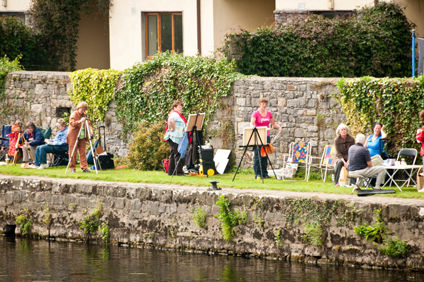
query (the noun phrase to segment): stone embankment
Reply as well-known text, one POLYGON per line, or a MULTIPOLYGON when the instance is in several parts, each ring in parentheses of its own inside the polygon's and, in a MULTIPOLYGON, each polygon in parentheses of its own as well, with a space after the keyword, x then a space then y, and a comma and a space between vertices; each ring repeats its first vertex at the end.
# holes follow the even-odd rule
MULTIPOLYGON (((0 226, 15 224, 18 216, 25 213, 33 220, 31 231, 32 235, 49 236, 55 238, 80 239, 84 237, 79 222, 101 205, 102 209, 102 221, 108 223, 112 242, 120 244, 148 245, 159 248, 172 248, 248 256, 269 257, 318 263, 330 263, 420 270, 424 270, 424 200, 375 197, 359 198, 353 195, 345 195, 257 190, 241 190, 225 188, 221 191, 209 191, 207 187, 196 187, 156 184, 107 182, 69 179, 54 179, 34 177, 14 177, 0 175, 0 226), (375 212, 381 208, 381 218, 387 228, 385 241, 397 237, 408 244, 408 250, 405 258, 393 258, 381 252, 381 244, 371 243, 355 233, 354 227, 367 224, 371 226, 376 224, 375 212), (231 206, 224 218, 239 215, 246 220, 239 220, 239 225, 230 228, 216 217, 221 208, 216 205, 221 194, 231 206), (231 242, 223 239, 223 228, 233 235, 231 242), (46 221, 50 216, 51 222, 46 221), (200 224, 204 218, 204 225, 200 224)), ((18 224, 17 233, 21 232, 18 224)), ((287 182, 281 185, 291 185, 287 182)))

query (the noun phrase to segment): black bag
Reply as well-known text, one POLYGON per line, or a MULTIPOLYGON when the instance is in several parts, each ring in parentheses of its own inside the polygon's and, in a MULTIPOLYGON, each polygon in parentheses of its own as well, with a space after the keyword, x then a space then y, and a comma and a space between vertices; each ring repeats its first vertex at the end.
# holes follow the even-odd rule
POLYGON ((99 169, 105 170, 108 169, 113 169, 115 168, 113 159, 114 155, 110 153, 108 153, 104 155, 99 155, 98 157, 99 165, 99 169))

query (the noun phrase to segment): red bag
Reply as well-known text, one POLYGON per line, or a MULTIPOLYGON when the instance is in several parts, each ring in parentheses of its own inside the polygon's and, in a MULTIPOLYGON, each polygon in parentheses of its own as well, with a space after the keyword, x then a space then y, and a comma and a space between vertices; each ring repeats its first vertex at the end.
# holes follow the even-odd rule
POLYGON ((165 172, 168 173, 169 169, 169 159, 163 159, 163 164, 165 172))

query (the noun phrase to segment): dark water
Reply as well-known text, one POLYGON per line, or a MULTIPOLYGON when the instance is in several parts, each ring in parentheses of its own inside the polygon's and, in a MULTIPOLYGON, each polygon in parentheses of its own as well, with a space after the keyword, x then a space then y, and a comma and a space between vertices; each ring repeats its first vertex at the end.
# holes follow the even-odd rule
POLYGON ((25 240, 21 239, 11 240, 0 237, 0 281, 424 281, 424 273, 360 269, 330 266, 317 266, 258 259, 247 259, 238 257, 218 256, 210 256, 202 254, 191 254, 169 251, 161 251, 113 246, 108 249, 97 246, 87 246, 77 243, 68 243, 25 240))

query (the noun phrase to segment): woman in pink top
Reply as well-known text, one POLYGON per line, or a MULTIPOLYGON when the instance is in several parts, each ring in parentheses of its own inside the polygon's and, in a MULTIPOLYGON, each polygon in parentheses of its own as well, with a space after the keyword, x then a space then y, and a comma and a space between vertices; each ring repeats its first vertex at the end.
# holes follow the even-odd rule
MULTIPOLYGON (((276 123, 270 111, 267 111, 267 107, 268 101, 266 98, 259 98, 259 106, 258 110, 253 113, 251 119, 251 125, 254 127, 260 127, 265 126, 269 128, 270 123, 274 129, 278 129, 280 133, 283 129, 276 123)), ((255 148, 254 153, 254 163, 255 179, 262 176, 265 178, 269 178, 267 170, 267 158, 260 156, 260 148, 255 148), (259 161, 262 163, 259 166, 259 161), (261 167, 262 169, 262 175, 261 172, 261 167)), ((270 143, 270 132, 268 129, 267 134, 267 138, 266 143, 270 143)))

